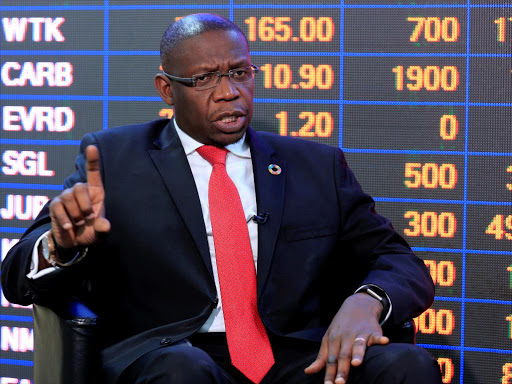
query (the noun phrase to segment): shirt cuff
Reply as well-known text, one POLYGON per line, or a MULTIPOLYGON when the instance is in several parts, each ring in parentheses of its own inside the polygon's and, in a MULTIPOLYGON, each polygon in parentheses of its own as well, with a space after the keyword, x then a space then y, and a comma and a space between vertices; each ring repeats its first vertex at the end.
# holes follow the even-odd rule
POLYGON ((29 273, 25 276, 30 279, 34 279, 34 280, 53 272, 58 269, 55 267, 49 267, 39 271, 39 245, 43 238, 48 235, 50 231, 48 231, 41 235, 38 239, 35 244, 32 253, 32 258, 29 273))
POLYGON ((392 303, 388 295, 382 288, 377 285, 373 284, 365 284, 356 289, 357 290, 353 293, 355 294, 360 292, 369 287, 373 287, 377 289, 384 294, 389 304, 389 307, 386 314, 382 314, 380 324, 381 326, 388 320, 391 315, 392 311, 392 303))

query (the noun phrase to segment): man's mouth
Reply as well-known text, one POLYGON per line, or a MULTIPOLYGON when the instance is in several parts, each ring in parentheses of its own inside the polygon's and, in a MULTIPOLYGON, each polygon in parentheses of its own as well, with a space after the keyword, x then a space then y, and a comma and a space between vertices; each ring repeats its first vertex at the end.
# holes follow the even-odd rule
POLYGON ((225 116, 220 119, 220 121, 223 123, 231 123, 236 121, 238 117, 236 116, 225 116))
POLYGON ((234 114, 227 114, 222 116, 214 121, 213 125, 220 131, 227 134, 231 134, 236 133, 242 130, 245 124, 246 119, 245 115, 240 114, 236 113, 234 114))

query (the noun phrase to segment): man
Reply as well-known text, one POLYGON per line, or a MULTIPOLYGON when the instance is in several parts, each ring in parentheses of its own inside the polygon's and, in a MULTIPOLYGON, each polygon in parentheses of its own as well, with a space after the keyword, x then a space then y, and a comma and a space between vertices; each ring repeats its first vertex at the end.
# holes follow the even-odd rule
POLYGON ((74 174, 65 181, 65 189, 43 211, 17 245, 13 247, 2 266, 2 282, 6 297, 13 302, 57 305, 73 295, 87 301, 102 316, 105 331, 104 368, 109 383, 347 383, 440 383, 439 369, 432 357, 418 346, 388 343, 379 323, 398 324, 422 313, 433 301, 433 285, 426 268, 384 218, 375 213, 372 199, 362 192, 339 149, 250 130, 255 67, 250 60, 247 40, 237 26, 216 15, 200 14, 185 17, 168 28, 161 41, 162 74, 156 76, 155 85, 163 100, 174 108, 176 118, 85 135, 74 174))

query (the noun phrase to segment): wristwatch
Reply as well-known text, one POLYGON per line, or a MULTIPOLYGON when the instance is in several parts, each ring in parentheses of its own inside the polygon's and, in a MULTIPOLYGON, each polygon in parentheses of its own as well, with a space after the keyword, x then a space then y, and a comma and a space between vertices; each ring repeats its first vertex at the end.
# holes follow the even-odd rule
POLYGON ((54 240, 51 230, 41 239, 42 253, 43 257, 48 263, 54 267, 68 267, 79 262, 86 256, 88 252, 88 248, 83 248, 77 251, 73 258, 69 261, 65 263, 59 262, 56 258, 56 244, 54 240))
POLYGON ((385 291, 379 287, 375 285, 371 284, 361 286, 353 293, 365 293, 369 295, 380 302, 383 306, 383 310, 381 316, 379 320, 381 326, 388 319, 391 313, 392 307, 391 301, 385 291))

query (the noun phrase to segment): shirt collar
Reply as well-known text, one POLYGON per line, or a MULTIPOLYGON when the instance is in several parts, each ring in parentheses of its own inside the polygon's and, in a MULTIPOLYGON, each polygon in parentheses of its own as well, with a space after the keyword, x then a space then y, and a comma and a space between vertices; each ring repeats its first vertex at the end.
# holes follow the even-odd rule
MULTIPOLYGON (((195 152, 198 148, 202 146, 203 144, 199 142, 183 131, 179 127, 175 119, 173 119, 174 125, 183 147, 186 155, 188 156, 195 152)), ((225 147, 228 151, 239 157, 246 158, 251 158, 250 148, 246 140, 246 133, 245 132, 241 139, 235 143, 229 145, 225 147)))

